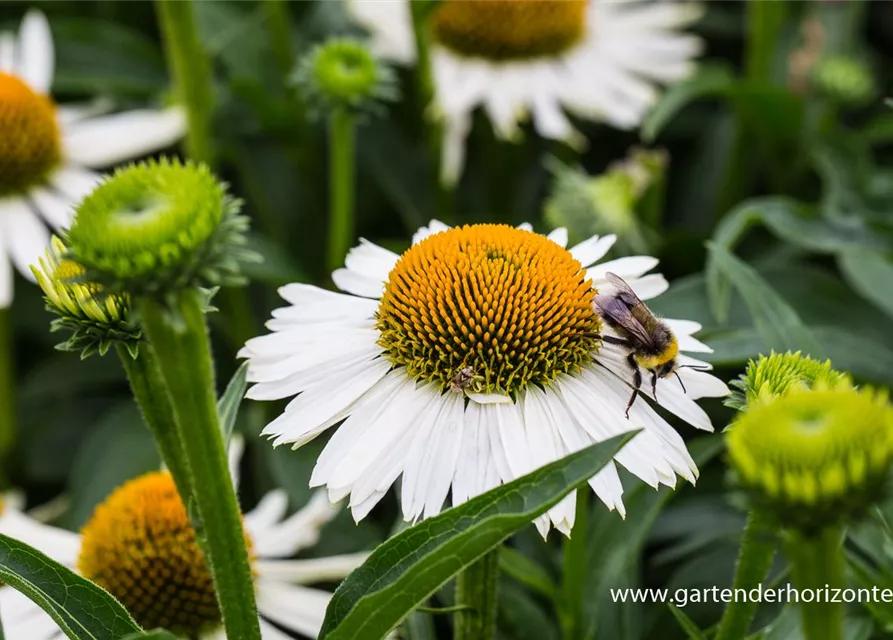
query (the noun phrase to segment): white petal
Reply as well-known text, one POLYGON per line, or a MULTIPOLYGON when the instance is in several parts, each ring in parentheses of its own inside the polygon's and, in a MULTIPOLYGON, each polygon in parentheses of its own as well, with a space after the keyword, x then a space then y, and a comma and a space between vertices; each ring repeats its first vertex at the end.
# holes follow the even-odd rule
POLYGON ((80 549, 80 536, 72 532, 48 525, 42 524, 19 512, 7 508, 0 517, 0 533, 24 541, 55 560, 69 567, 75 567, 80 549))
POLYGON ((474 393, 466 391, 467 397, 475 403, 484 405, 491 404, 511 404, 512 401, 511 397, 503 394, 491 393, 474 393))
POLYGON ((350 270, 345 268, 336 269, 332 274, 332 279, 336 286, 343 291, 362 297, 378 299, 383 295, 386 278, 362 274, 350 270))
POLYGON ((258 579, 256 583, 257 604, 260 614, 292 632, 297 632, 315 638, 320 631, 331 594, 320 590, 299 586, 288 585, 270 580, 258 579))
POLYGON ((548 238, 557 244, 562 247, 566 247, 568 240, 568 233, 567 229, 563 227, 559 227, 554 230, 548 234, 548 238))
POLYGON ((69 126, 63 135, 66 154, 70 160, 88 167, 106 167, 127 160, 141 157, 173 145, 182 138, 186 130, 185 112, 177 106, 162 110, 138 110, 97 117, 75 123, 69 126))
POLYGON ((253 538, 272 527, 283 518, 288 508, 288 495, 284 490, 278 489, 265 494, 256 507, 244 515, 244 522, 246 528, 253 538))
POLYGON ((50 235, 48 230, 23 200, 10 198, 0 201, 0 222, 3 226, 3 232, 7 239, 8 250, 14 264, 21 274, 31 281, 36 281, 30 269, 31 264, 36 264, 49 244, 50 235))
POLYGON ((443 128, 443 144, 440 181, 446 186, 450 187, 458 183, 463 171, 465 159, 465 148, 467 137, 471 128, 471 118, 469 113, 462 113, 457 116, 446 119, 443 128))
POLYGON ((415 40, 413 32, 409 4, 403 1, 371 2, 367 0, 348 0, 346 7, 351 15, 364 27, 371 32, 373 50, 384 58, 406 65, 414 64, 416 53, 415 40))
POLYGON ((240 434, 233 434, 230 438, 227 454, 228 458, 228 466, 234 487, 238 490, 240 477, 240 465, 245 446, 244 439, 240 434))
POLYGON ((18 75, 34 90, 45 95, 50 93, 54 70, 54 48, 52 36, 48 22, 43 13, 37 10, 29 10, 22 21, 19 33, 19 60, 18 75))
POLYGON ((12 34, 4 32, 0 32, 0 72, 11 73, 14 71, 15 63, 15 38, 12 34))
MULTIPOLYGON (((444 423, 449 422, 453 405, 456 401, 456 394, 441 395, 430 385, 422 388, 429 396, 429 401, 423 413, 419 415, 416 421, 416 430, 410 452, 407 456, 403 476, 401 498, 404 519, 412 522, 428 510, 429 488, 437 485, 441 478, 433 477, 436 469, 435 458, 441 455, 441 447, 447 448, 455 466, 453 443, 448 439, 449 429, 444 427, 444 423)), ((447 482, 447 490, 453 474, 451 472, 447 482)), ((457 443, 455 451, 459 451, 457 443)))
POLYGON ((254 541, 257 554, 262 558, 273 558, 293 556, 300 550, 314 545, 318 542, 322 528, 336 516, 340 509, 331 505, 325 491, 316 491, 305 506, 284 520, 264 529, 255 529, 254 541))
POLYGON ((616 235, 613 234, 602 237, 598 236, 594 236, 573 247, 569 250, 572 256, 579 261, 584 268, 588 268, 606 255, 617 239, 616 235))
POLYGON ((631 278, 627 280, 627 283, 633 290, 641 300, 647 300, 655 298, 667 291, 669 284, 662 274, 650 274, 639 278, 631 278))
POLYGON ((359 245, 350 249, 345 261, 346 268, 364 276, 376 278, 385 282, 400 256, 361 237, 359 245))
POLYGON ((432 219, 427 226, 420 227, 413 236, 412 241, 413 245, 417 244, 428 237, 435 234, 449 229, 449 226, 438 220, 432 219))
POLYGON ((274 445, 288 443, 303 444, 346 417, 355 401, 375 386, 378 381, 385 377, 391 365, 382 359, 369 363, 365 368, 356 371, 350 379, 342 380, 340 386, 333 389, 332 384, 327 381, 309 388, 291 402, 281 416, 269 424, 263 431, 263 435, 277 435, 274 445))
POLYGON ((533 227, 531 223, 527 222, 518 225, 517 227, 519 230, 530 231, 528 232, 533 232, 533 227))
MULTIPOLYGON (((0 309, 8 308, 11 304, 13 299, 13 272, 6 244, 7 239, 0 239, 0 309)), ((3 221, 0 218, 0 229, 3 225, 3 221)))
MULTIPOLYGON (((293 640, 293 636, 282 631, 271 623, 261 617, 259 621, 261 632, 261 640, 293 640)), ((213 634, 207 638, 202 638, 202 640, 227 640, 225 633, 225 629, 219 627, 213 634)))
POLYGON ((52 185, 66 196, 73 202, 79 202, 94 189, 101 180, 101 176, 93 172, 74 165, 69 164, 59 169, 50 179, 52 185))
MULTIPOLYGON (((606 273, 610 272, 619 276, 624 279, 638 278, 655 267, 659 261, 655 258, 648 256, 630 256, 598 264, 587 269, 587 275, 595 281, 604 279, 606 273)), ((603 287, 599 286, 600 291, 603 287)))
POLYGON ((32 190, 29 195, 42 217, 56 230, 67 228, 74 214, 74 202, 48 189, 39 187, 32 190))
POLYGON ((309 584, 321 582, 336 582, 341 580, 358 567, 370 556, 369 552, 357 553, 319 558, 294 560, 268 560, 260 559, 255 561, 252 566, 261 579, 273 580, 295 584, 309 584))

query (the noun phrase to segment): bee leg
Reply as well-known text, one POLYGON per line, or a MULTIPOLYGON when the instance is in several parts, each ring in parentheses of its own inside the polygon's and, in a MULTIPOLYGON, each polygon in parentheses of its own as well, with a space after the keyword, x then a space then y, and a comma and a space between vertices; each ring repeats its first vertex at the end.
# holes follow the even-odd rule
POLYGON ((631 342, 624 338, 619 338, 611 336, 603 335, 601 337, 604 342, 610 344, 628 347, 632 346, 631 342))
POLYGON ((658 378, 657 374, 656 372, 652 372, 652 386, 653 396, 655 401, 657 400, 656 385, 658 378))
POLYGON ((630 353, 627 357, 627 361, 634 370, 633 383, 634 387, 626 408, 625 413, 626 419, 629 419, 629 412, 638 395, 642 382, 642 378, 641 371, 635 359, 634 354, 630 353))

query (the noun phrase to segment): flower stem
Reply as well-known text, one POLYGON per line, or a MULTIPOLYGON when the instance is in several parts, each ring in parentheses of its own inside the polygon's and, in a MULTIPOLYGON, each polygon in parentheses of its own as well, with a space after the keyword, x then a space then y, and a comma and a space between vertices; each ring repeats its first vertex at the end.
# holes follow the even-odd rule
POLYGON ((579 488, 576 492, 576 509, 574 525, 569 538, 564 542, 560 616, 563 636, 567 640, 574 640, 581 637, 582 608, 584 584, 586 577, 586 560, 588 525, 589 492, 579 488))
POLYGON ((290 73, 295 62, 290 13, 287 0, 265 0, 264 4, 272 49, 281 73, 285 76, 290 73))
POLYGON ((184 504, 189 504, 193 496, 191 475, 168 391, 159 369, 157 358, 150 344, 140 344, 138 358, 133 358, 125 347, 119 343, 116 348, 144 420, 155 440, 164 462, 171 474, 184 504))
MULTIPOLYGON (((749 515, 743 534, 735 571, 733 587, 736 593, 738 589, 753 590, 766 578, 775 552, 775 543, 771 540, 766 516, 758 511, 752 511, 749 515)), ((724 611, 715 640, 742 640, 746 637, 758 605, 758 600, 741 599, 735 598, 724 611)))
POLYGON ((12 452, 15 447, 17 438, 16 403, 16 396, 14 366, 14 340, 11 313, 10 308, 0 308, 0 487, 5 488, 10 483, 9 472, 12 452))
POLYGON ((456 607, 466 607, 457 611, 454 617, 454 640, 491 640, 495 635, 497 609, 499 548, 491 551, 460 573, 456 579, 456 607))
POLYGON ((836 602, 826 596, 826 587, 831 590, 844 587, 842 542, 843 538, 843 529, 838 527, 831 527, 813 536, 791 533, 786 541, 785 552, 792 566, 793 579, 798 590, 810 589, 815 593, 811 602, 800 601, 799 606, 804 636, 808 640, 843 640, 844 609, 839 597, 836 602))
POLYGON ((433 111, 436 89, 431 56, 428 23, 429 15, 436 3, 429 1, 410 2, 413 31, 416 50, 417 96, 426 130, 433 176, 432 177, 437 199, 437 209, 438 217, 443 220, 448 219, 450 204, 449 193, 442 181, 443 137, 443 126, 433 111))
POLYGON ((354 229, 355 168, 355 127, 354 116, 345 109, 337 109, 331 115, 329 121, 330 161, 330 211, 328 249, 328 267, 330 272, 342 266, 346 255, 353 241, 354 229))
POLYGON ((176 92, 187 113, 188 128, 186 146, 188 155, 195 160, 211 164, 213 160, 213 151, 211 135, 212 114, 214 106, 213 81, 211 62, 201 43, 196 25, 193 0, 155 0, 169 68, 175 82, 176 92))
POLYGON ((181 439, 193 480, 193 491, 199 519, 196 535, 204 541, 227 636, 241 640, 259 640, 260 634, 252 577, 239 508, 228 469, 226 453, 217 413, 214 374, 209 339, 199 292, 189 288, 173 295, 172 310, 153 300, 143 300, 141 307, 144 327, 156 353, 160 372, 164 378, 180 430, 181 439))

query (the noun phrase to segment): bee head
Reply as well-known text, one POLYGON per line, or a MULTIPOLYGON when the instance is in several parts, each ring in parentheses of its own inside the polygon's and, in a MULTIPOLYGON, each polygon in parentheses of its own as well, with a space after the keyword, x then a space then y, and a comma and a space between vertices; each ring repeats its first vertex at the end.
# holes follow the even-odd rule
POLYGON ((674 358, 661 365, 655 372, 659 378, 663 378, 676 373, 676 372, 679 367, 677 360, 674 358))

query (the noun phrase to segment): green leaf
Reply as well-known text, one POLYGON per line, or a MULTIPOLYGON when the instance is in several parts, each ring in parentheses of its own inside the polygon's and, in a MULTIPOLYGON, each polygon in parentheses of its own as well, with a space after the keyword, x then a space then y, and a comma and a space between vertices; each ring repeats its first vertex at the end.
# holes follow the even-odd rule
POLYGON ((221 430, 224 437, 224 442, 228 443, 231 438, 241 404, 247 390, 247 380, 248 362, 244 362, 238 369, 228 384, 223 394, 218 400, 217 407, 221 430))
POLYGON ((544 568, 534 562, 518 551, 510 547, 504 547, 500 553, 499 563, 500 571, 549 598, 556 598, 557 588, 552 578, 544 568))
POLYGON ((0 534, 0 579, 9 586, 21 592, 48 613, 68 637, 74 640, 113 640, 141 631, 124 607, 101 587, 78 575, 25 543, 0 534))
MULTIPOLYGON (((880 590, 893 589, 893 577, 888 572, 878 573, 853 553, 847 553, 847 564, 859 588, 863 588, 871 591, 874 587, 880 590)), ((887 632, 893 631, 893 611, 887 602, 873 602, 870 598, 862 603, 872 616, 882 627, 887 632)))
POLYGON ((363 565, 348 576, 336 591, 328 607, 320 638, 328 640, 360 638, 371 640, 383 637, 414 609, 449 579, 556 504, 573 489, 585 483, 612 459, 616 452, 637 433, 630 432, 593 445, 475 498, 458 507, 450 509, 401 532, 377 548, 363 565))
POLYGON ((175 635, 163 629, 158 629, 150 631, 137 633, 129 635, 121 640, 179 640, 175 635))
MULTIPOLYGON (((601 505, 595 505, 591 513, 586 564, 587 581, 584 587, 584 607, 585 633, 581 636, 587 640, 599 638, 638 638, 643 621, 642 605, 637 603, 616 604, 610 595, 610 589, 638 587, 639 564, 649 533, 662 509, 677 493, 666 487, 657 492, 643 482, 637 481, 632 490, 623 494, 628 516, 622 519, 604 509, 601 505)), ((701 469, 725 448, 723 438, 717 434, 701 437, 689 443, 690 455, 701 469)))
POLYGON ((821 358, 821 348, 813 335, 802 322, 794 309, 760 276, 756 270, 714 242, 708 242, 707 245, 717 270, 730 280, 744 300, 752 316, 756 330, 770 348, 781 351, 792 350, 801 350, 815 358, 821 358))
POLYGON ((675 618, 690 640, 707 640, 706 634, 702 631, 698 627, 691 618, 678 607, 672 603, 667 603, 668 608, 675 618))
POLYGON ((893 263, 882 254, 863 250, 845 252, 838 256, 838 264, 842 273, 851 286, 864 298, 870 301, 889 315, 893 317, 893 263))
POLYGON ((735 82, 734 74, 726 67, 714 64, 705 64, 700 67, 697 73, 687 80, 673 85, 663 94, 661 98, 645 119, 641 127, 641 135, 645 142, 652 142, 673 118, 684 108, 692 102, 707 97, 727 95, 735 82))

